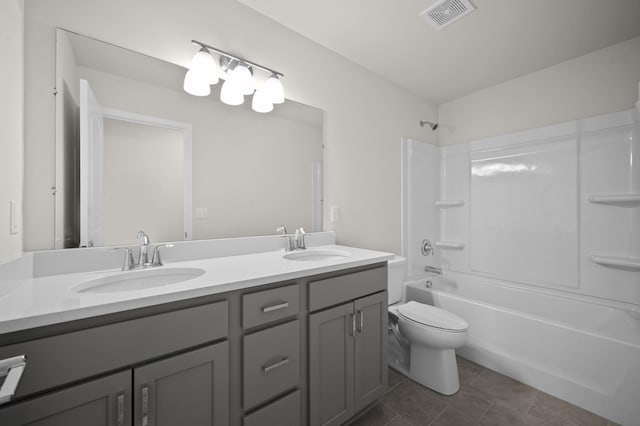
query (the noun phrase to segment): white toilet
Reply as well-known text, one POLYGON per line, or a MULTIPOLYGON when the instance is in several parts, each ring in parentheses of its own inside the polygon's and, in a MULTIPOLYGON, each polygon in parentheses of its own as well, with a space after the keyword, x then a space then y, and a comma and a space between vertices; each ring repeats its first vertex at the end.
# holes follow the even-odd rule
POLYGON ((457 315, 437 307, 412 301, 401 303, 406 259, 397 256, 388 262, 389 344, 389 364, 393 368, 434 391, 446 395, 451 395, 459 391, 459 379, 455 353, 455 349, 461 347, 467 340, 468 323, 457 315))

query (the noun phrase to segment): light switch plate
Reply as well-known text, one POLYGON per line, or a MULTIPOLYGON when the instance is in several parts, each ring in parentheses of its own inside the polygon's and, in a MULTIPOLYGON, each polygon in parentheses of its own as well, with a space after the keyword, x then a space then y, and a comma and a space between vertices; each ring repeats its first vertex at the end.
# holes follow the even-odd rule
POLYGON ((208 217, 208 209, 206 208, 196 208, 196 219, 207 219, 208 217))
POLYGON ((15 201, 9 201, 10 207, 10 221, 9 232, 11 235, 19 233, 19 222, 18 203, 15 201))

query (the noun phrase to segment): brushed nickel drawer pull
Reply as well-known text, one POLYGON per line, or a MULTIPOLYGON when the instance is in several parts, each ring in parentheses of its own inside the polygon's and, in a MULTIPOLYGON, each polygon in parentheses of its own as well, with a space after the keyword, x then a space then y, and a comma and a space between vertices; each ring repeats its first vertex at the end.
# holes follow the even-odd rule
POLYGON ((144 426, 148 426, 149 424, 149 389, 148 385, 144 385, 141 390, 142 398, 142 420, 141 425, 144 426))
POLYGON ((270 306, 265 306, 261 308, 263 313, 266 313, 282 309, 286 308, 290 305, 289 304, 288 302, 284 302, 279 304, 270 306))
POLYGON ((349 331, 349 335, 353 337, 355 334, 355 324, 356 320, 355 319, 355 315, 352 313, 350 313, 349 316, 349 325, 348 323, 349 328, 348 333, 349 331))
POLYGON ((26 367, 26 355, 22 355, 2 360, 0 360, 0 377, 7 376, 0 390, 0 405, 9 402, 15 394, 23 373, 26 367))
POLYGON ((288 357, 284 356, 281 360, 274 363, 270 365, 264 365, 263 364, 262 369, 264 373, 267 373, 272 370, 276 369, 285 365, 289 363, 290 361, 288 357))
POLYGON ((124 420, 125 414, 124 416, 125 404, 125 397, 124 393, 119 393, 117 397, 117 426, 124 426, 124 420))

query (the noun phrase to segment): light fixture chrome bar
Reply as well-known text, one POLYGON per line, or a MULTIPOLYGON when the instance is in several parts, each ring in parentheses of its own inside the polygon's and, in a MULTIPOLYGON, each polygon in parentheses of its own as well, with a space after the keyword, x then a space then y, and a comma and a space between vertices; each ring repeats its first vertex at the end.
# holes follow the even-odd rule
POLYGON ((214 47, 202 42, 195 40, 191 40, 192 43, 202 48, 203 47, 213 51, 220 55, 222 55, 237 61, 246 63, 254 67, 281 77, 284 77, 284 74, 275 70, 266 67, 256 63, 237 56, 224 51, 214 47))

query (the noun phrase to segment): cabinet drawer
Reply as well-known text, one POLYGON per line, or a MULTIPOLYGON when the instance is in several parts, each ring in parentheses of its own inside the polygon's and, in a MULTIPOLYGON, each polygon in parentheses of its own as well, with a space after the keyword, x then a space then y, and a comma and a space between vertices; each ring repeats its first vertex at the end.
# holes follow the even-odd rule
POLYGON ((242 298, 243 309, 242 314, 242 324, 245 329, 259 325, 264 324, 294 315, 299 312, 299 286, 296 284, 244 295, 242 298))
POLYGON ((16 393, 15 398, 32 394, 43 390, 140 363, 146 360, 225 337, 228 333, 228 301, 216 303, 198 306, 67 333, 2 347, 0 347, 0 359, 23 355, 27 357, 27 363, 16 393))
POLYGON ((310 311, 318 310, 327 307, 343 303, 363 296, 387 289, 387 268, 386 263, 379 267, 312 282, 309 285, 309 295, 310 311))
POLYGON ((300 404, 301 402, 300 391, 298 390, 273 402, 248 416, 244 417, 243 426, 263 426, 267 425, 290 426, 300 426, 300 404))
POLYGON ((244 368, 243 381, 243 403, 245 412, 268 399, 276 396, 298 385, 300 376, 300 320, 290 322, 248 335, 243 337, 243 364, 244 368))

